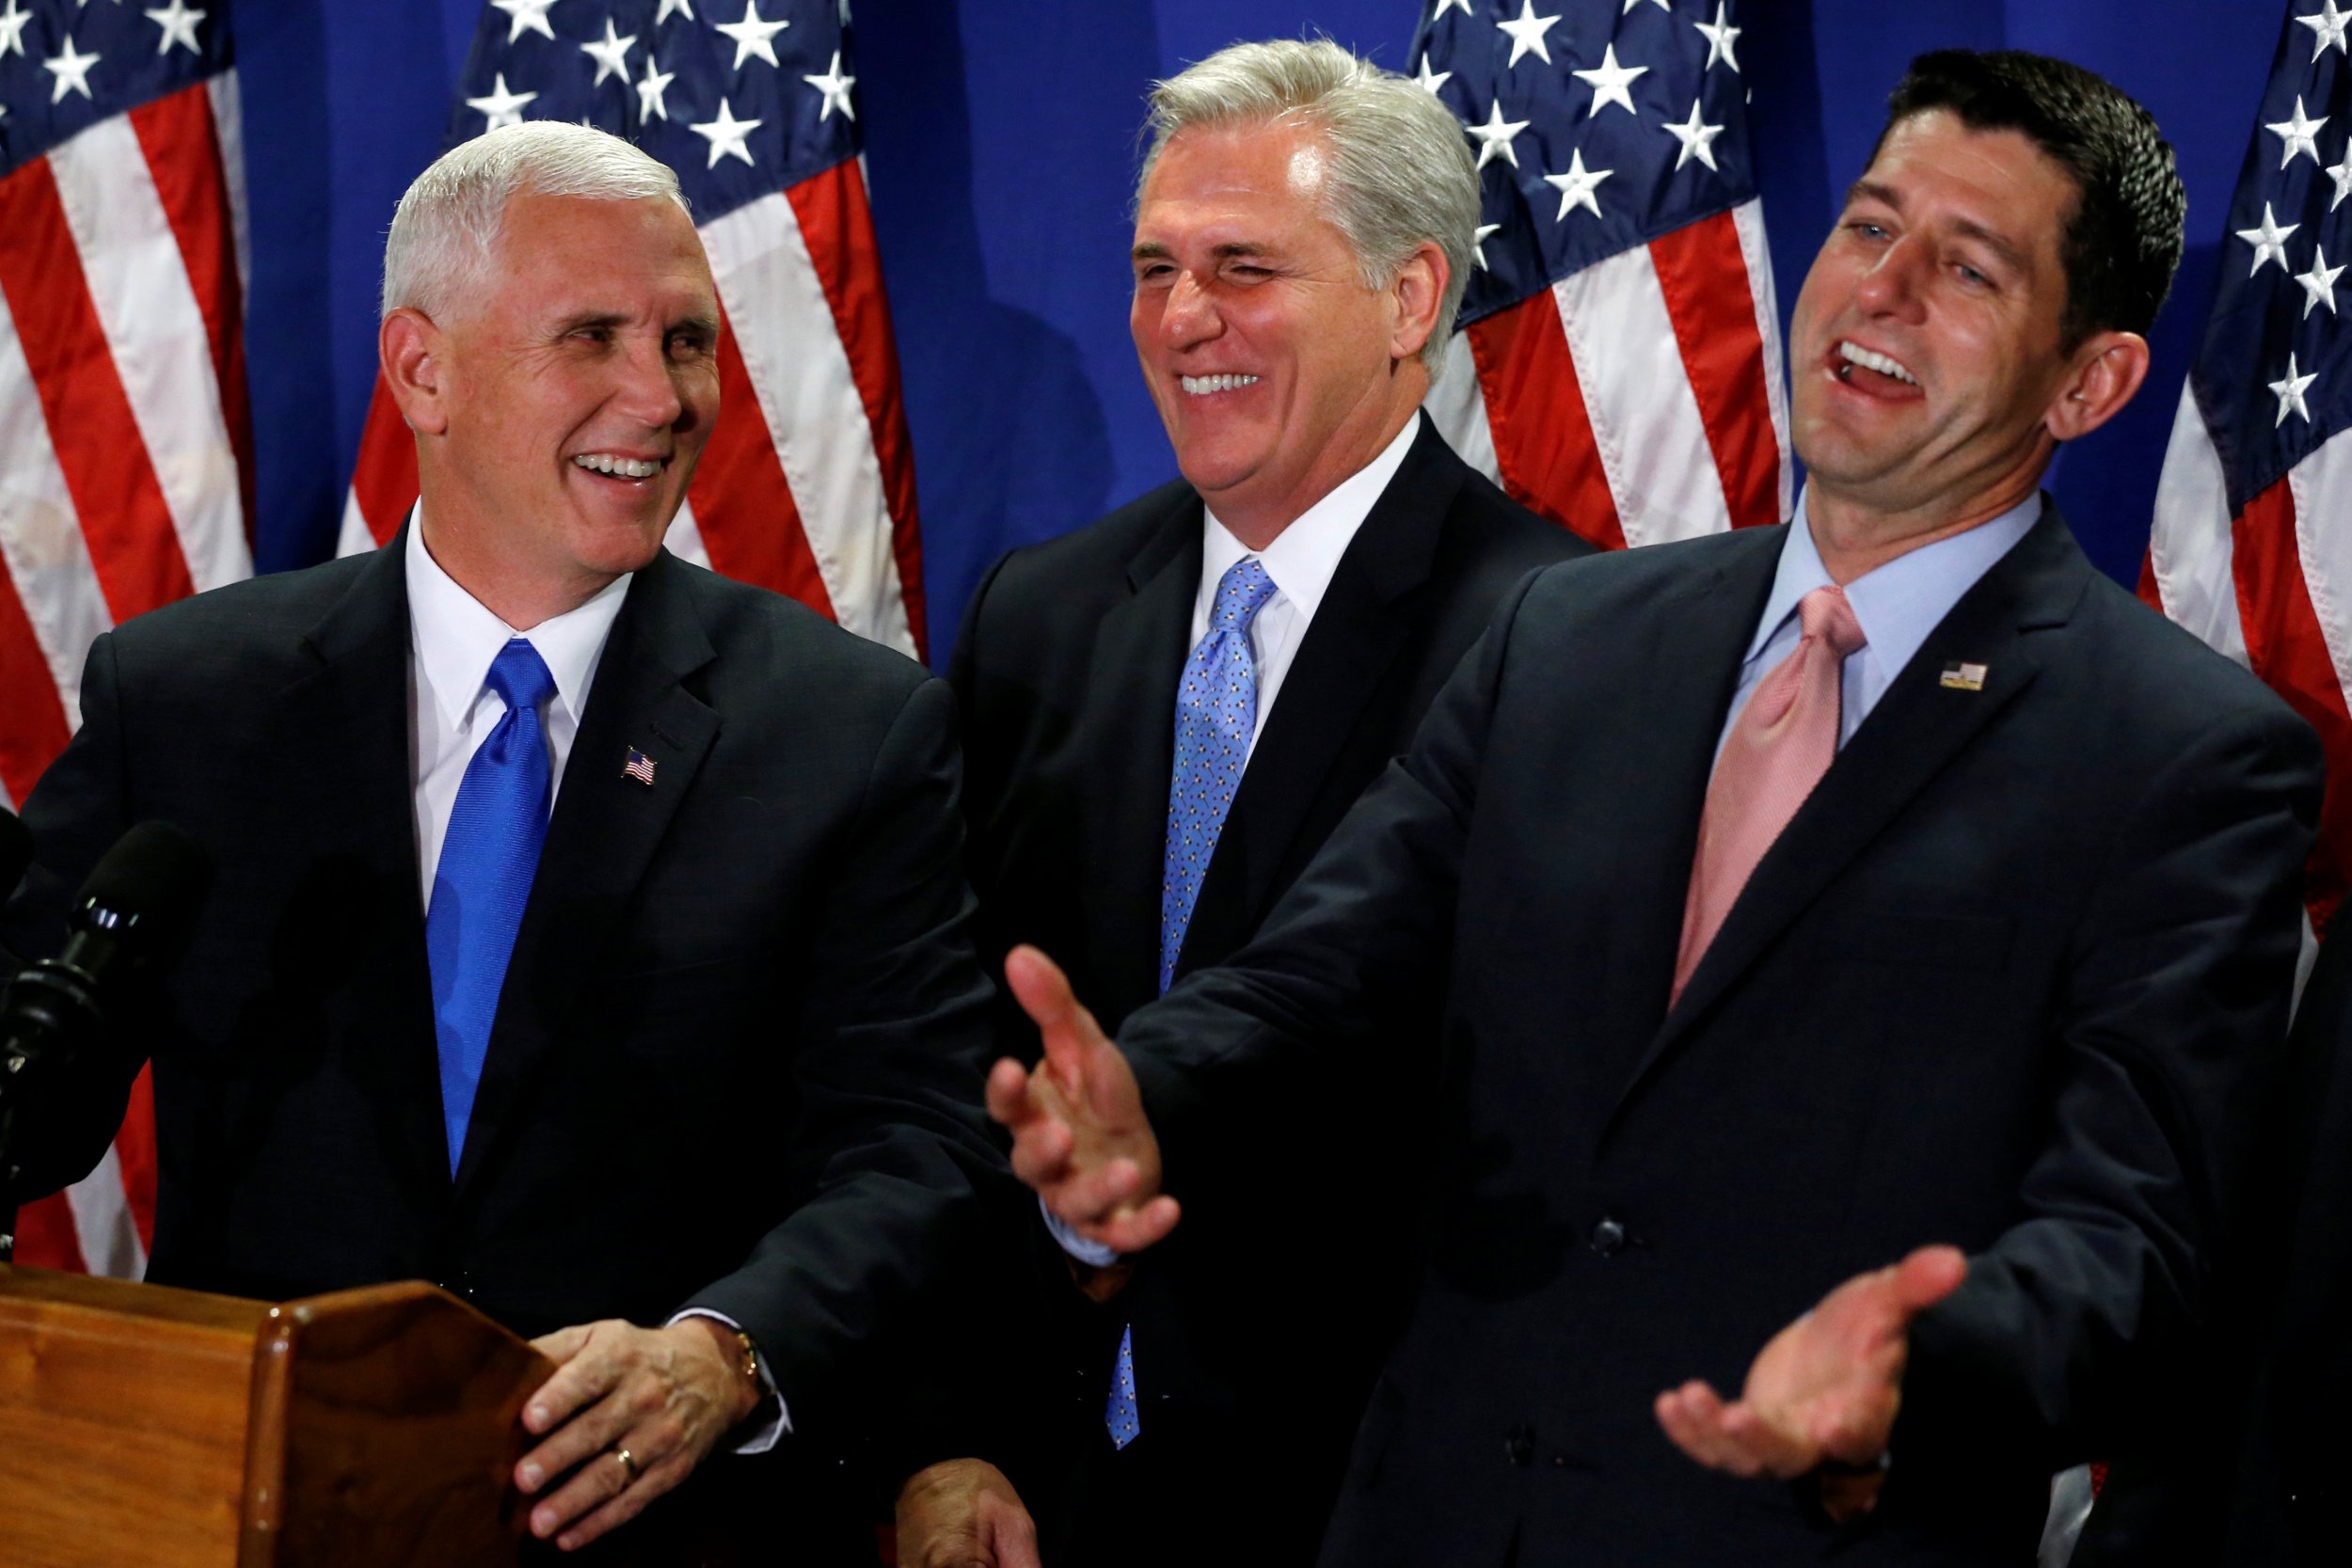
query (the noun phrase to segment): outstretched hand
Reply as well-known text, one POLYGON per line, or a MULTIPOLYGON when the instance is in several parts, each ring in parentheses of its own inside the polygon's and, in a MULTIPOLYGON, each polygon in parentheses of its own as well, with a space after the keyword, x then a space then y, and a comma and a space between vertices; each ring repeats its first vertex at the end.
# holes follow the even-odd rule
POLYGON ((1056 1216, 1088 1240, 1123 1253, 1139 1252, 1165 1238, 1180 1217, 1177 1201, 1162 1193, 1160 1155, 1131 1068, 1088 1011, 1078 1004, 1063 973, 1040 950, 1025 945, 1013 949, 1004 964, 1008 987, 1041 1032, 1044 1053, 1034 1069, 1008 1057, 995 1064, 987 1085, 988 1111, 1013 1134, 1013 1169, 1056 1216))
POLYGON ((1752 1365, 1740 1401, 1726 1404, 1710 1386, 1698 1379, 1657 1397, 1656 1418, 1677 1447, 1701 1464, 1740 1476, 1794 1479, 1829 1463, 1867 1466, 1883 1459, 1899 1403, 1910 1326, 1916 1315, 1948 1296, 1966 1277, 1966 1258, 1953 1246, 1929 1246, 1916 1249, 1898 1264, 1847 1280, 1771 1340, 1752 1365))

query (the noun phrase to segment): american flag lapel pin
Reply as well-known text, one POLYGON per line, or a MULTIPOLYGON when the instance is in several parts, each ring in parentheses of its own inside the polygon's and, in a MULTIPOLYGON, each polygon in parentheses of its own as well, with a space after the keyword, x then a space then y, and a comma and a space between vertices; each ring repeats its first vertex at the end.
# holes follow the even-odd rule
POLYGON ((623 771, 624 776, 649 787, 654 786, 657 765, 655 761, 638 749, 632 746, 628 751, 623 771))
POLYGON ((1980 663, 1952 661, 1947 663, 1942 673, 1940 683, 1943 688, 1972 692, 1982 690, 1988 673, 1988 666, 1980 663))

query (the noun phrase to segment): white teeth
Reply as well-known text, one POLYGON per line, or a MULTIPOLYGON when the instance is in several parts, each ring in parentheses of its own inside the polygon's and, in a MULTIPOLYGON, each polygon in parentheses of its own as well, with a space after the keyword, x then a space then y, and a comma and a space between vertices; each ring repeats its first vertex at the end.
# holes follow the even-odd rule
POLYGON ((1183 389, 1187 395, 1202 395, 1232 390, 1253 384, 1260 378, 1255 375, 1232 374, 1220 374, 1201 377, 1184 376, 1180 379, 1183 389))
POLYGON ((1890 357, 1860 347, 1849 341, 1841 341, 1837 345, 1838 354, 1847 361, 1874 371, 1907 384, 1917 386, 1916 378, 1901 364, 1890 357))
POLYGON ((663 466, 658 461, 627 459, 605 453, 592 453, 575 456, 573 462, 581 467, 612 476, 631 478, 646 478, 658 473, 663 466))

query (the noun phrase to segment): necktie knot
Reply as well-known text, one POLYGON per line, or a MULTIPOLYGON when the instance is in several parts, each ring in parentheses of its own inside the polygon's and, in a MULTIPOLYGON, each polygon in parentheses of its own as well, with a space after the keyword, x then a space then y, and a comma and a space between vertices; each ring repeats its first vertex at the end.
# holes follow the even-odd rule
POLYGON ((1821 640, 1839 661, 1866 645, 1867 640, 1851 604, 1841 588, 1833 585, 1815 589, 1802 598, 1798 608, 1803 637, 1821 640))
POLYGON ((1210 630, 1246 630, 1274 591, 1276 586, 1259 559, 1248 556, 1228 568, 1219 580, 1210 618, 1210 630))
POLYGON ((512 639, 499 652, 491 666, 485 682, 506 704, 510 710, 526 709, 535 713, 556 689, 552 675, 530 641, 519 637, 512 639))

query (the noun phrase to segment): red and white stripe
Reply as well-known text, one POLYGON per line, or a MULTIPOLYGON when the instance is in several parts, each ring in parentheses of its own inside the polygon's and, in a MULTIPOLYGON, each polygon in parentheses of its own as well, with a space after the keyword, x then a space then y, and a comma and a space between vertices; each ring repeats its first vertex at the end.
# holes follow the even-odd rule
POLYGON ((2307 869, 2306 898, 2312 932, 2321 935, 2345 891, 2352 824, 2352 531, 2325 525, 2352 502, 2352 431, 2338 435, 2233 515, 2227 502, 2220 463, 2192 389, 2185 386, 2160 482, 2141 597, 2258 675, 2312 723, 2324 743, 2328 777, 2319 837, 2307 869))
MULTIPOLYGON (((912 457, 862 167, 849 161, 777 195, 755 201, 701 227, 726 322, 719 351, 721 412, 668 543, 674 551, 727 575, 788 594, 864 635, 920 657, 923 652, 921 569, 912 457)), ((412 441, 379 378, 362 439, 339 544, 342 554, 373 548, 389 538, 415 501, 418 483, 412 441)))
POLYGON ((1640 545, 1786 520, 1793 503, 1785 374, 1760 204, 1753 200, 1593 265, 1456 334, 1426 406, 1450 443, 1522 503, 1605 546, 1640 545))
MULTIPOLYGON (((227 73, 99 123, 0 180, 0 805, 22 801, 79 721, 79 671, 91 641, 120 620, 250 574, 250 429, 242 345, 246 251, 235 75, 227 73)), ((143 1269, 155 1200, 152 1110, 144 1073, 112 1152, 87 1180, 21 1215, 18 1258, 24 1262, 135 1275, 143 1269)))

